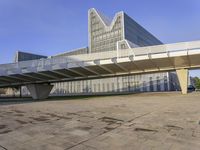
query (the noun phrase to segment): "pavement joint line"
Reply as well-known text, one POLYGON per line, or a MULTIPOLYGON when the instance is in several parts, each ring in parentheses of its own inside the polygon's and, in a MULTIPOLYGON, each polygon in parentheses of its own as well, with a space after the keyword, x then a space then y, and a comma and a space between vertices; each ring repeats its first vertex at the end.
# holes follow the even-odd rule
POLYGON ((0 144, 0 148, 3 148, 4 150, 8 150, 8 149, 1 145, 0 144))
POLYGON ((104 132, 92 137, 82 141, 64 150, 68 150, 82 144, 86 142, 91 140, 92 139, 96 138, 102 135, 112 131, 113 130, 121 126, 123 124, 121 124, 117 126, 111 130, 109 130, 105 132, 104 132))
MULTIPOLYGON (((126 121, 112 129, 102 133, 95 136, 82 141, 64 150, 68 150, 82 144, 86 142, 92 140, 90 139, 94 139, 102 135, 112 131, 123 125, 128 122, 131 122, 137 119, 145 116, 158 111, 162 109, 160 109, 155 111, 154 111, 143 114, 136 117, 130 120, 126 121)), ((167 106, 163 107, 166 108, 166 107, 167 106)))
MULTIPOLYGON (((123 109, 121 110, 126 110, 124 113, 123 111, 121 112, 125 114, 121 116, 115 115, 111 115, 111 120, 112 118, 117 119, 122 119, 121 121, 117 122, 113 122, 110 127, 109 123, 108 123, 101 125, 101 123, 97 122, 96 121, 101 118, 108 117, 109 119, 110 115, 106 113, 110 112, 110 107, 109 107, 106 109, 101 110, 101 106, 105 106, 100 103, 101 102, 97 103, 96 102, 91 106, 95 105, 95 106, 97 105, 99 109, 98 111, 97 109, 98 115, 96 113, 92 113, 92 115, 90 116, 91 112, 96 111, 96 110, 94 109, 88 109, 92 107, 88 107, 88 106, 83 109, 78 109, 74 111, 68 110, 67 111, 65 107, 62 107, 63 109, 64 110, 60 109, 60 105, 55 109, 55 113, 53 110, 52 114, 63 115, 67 115, 73 113, 71 120, 76 120, 83 117, 87 117, 87 118, 83 118, 87 120, 89 116, 90 117, 92 116, 96 116, 98 117, 91 117, 94 118, 90 121, 93 121, 98 124, 98 128, 102 129, 97 132, 92 132, 92 134, 90 134, 90 129, 88 133, 89 136, 87 136, 81 140, 80 141, 75 139, 74 141, 73 139, 71 144, 66 147, 62 147, 65 148, 63 149, 70 150, 74 148, 81 148, 82 146, 87 149, 94 148, 94 149, 98 149, 99 148, 94 146, 97 145, 95 144, 91 146, 91 143, 96 142, 94 143, 98 142, 98 139, 106 139, 101 141, 102 143, 103 144, 104 142, 107 143, 107 139, 109 136, 111 134, 115 133, 121 135, 126 135, 127 132, 124 133, 123 131, 129 131, 133 132, 134 136, 138 139, 138 136, 134 134, 136 133, 134 129, 139 128, 142 123, 142 129, 146 127, 148 129, 152 129, 146 126, 151 125, 149 126, 153 129, 159 127, 158 132, 162 131, 163 129, 166 130, 165 127, 166 126, 178 126, 180 125, 172 122, 170 122, 168 125, 168 119, 165 123, 166 120, 159 122, 158 123, 158 124, 154 125, 155 121, 151 119, 155 119, 157 120, 164 115, 167 115, 167 117, 171 117, 172 115, 172 120, 180 121, 181 125, 184 117, 185 119, 185 115, 188 114, 191 118, 183 122, 185 123, 189 122, 188 125, 189 125, 186 131, 191 131, 192 131, 193 135, 189 135, 195 139, 194 143, 193 143, 193 139, 189 140, 188 139, 188 133, 190 134, 190 132, 189 132, 179 131, 183 134, 177 134, 175 135, 176 137, 171 138, 172 135, 167 132, 163 132, 160 134, 157 135, 159 136, 165 134, 169 137, 161 143, 164 143, 167 139, 167 144, 165 145, 163 144, 163 146, 168 146, 164 148, 171 150, 177 146, 188 145, 188 143, 192 145, 193 144, 194 144, 195 147, 198 146, 198 134, 196 137, 195 132, 198 132, 199 119, 197 123, 198 115, 196 112, 198 112, 198 105, 196 105, 196 103, 193 103, 189 102, 190 106, 189 104, 190 107, 184 107, 188 104, 188 100, 191 100, 187 98, 188 97, 182 98, 184 96, 178 96, 174 98, 178 103, 178 105, 172 101, 167 101, 168 97, 164 102, 166 103, 161 103, 164 101, 160 101, 160 98, 157 98, 154 102, 154 97, 151 98, 153 98, 151 103, 150 104, 148 99, 140 103, 136 103, 141 107, 138 107, 140 109, 137 109, 137 105, 135 106, 134 102, 133 102, 130 100, 131 104, 129 105, 123 105, 125 104, 123 103, 127 104, 129 101, 126 103, 126 101, 121 104, 122 105, 116 105, 116 102, 114 101, 108 106, 114 107, 117 106, 124 106, 122 107, 123 109), (182 113, 181 114, 182 110, 186 110, 185 113, 186 114, 182 113), (195 113, 195 115, 193 118, 193 114, 195 113), (180 113, 180 119, 178 116, 180 113), (181 109, 177 109, 177 107, 180 108, 181 109), (103 113, 101 115, 101 112, 105 112, 103 113), (152 127, 151 124, 151 123, 153 123, 152 127), (187 143, 185 140, 188 140, 187 143), (187 108, 191 108, 191 110, 189 109, 187 108), (171 143, 175 143, 176 144, 173 144, 171 143), (71 148, 67 147, 70 146, 71 148), (150 108, 150 109, 147 108, 151 107, 150 108), (194 109, 194 110, 192 109, 193 107, 194 109), (162 124, 159 124, 160 122, 162 124), (142 106, 144 105, 145 107, 142 106), (74 116, 77 115, 79 116, 74 116), (180 143, 183 142, 185 143, 180 143), (177 97, 177 101, 176 99, 177 97), (149 107, 148 105, 149 103, 149 107), (176 107, 174 107, 175 105, 176 107), (128 110, 128 114, 127 112, 128 110), (125 119, 124 117, 125 115, 125 119), (150 118, 150 122, 149 120, 150 118), (174 140, 175 138, 175 142, 174 140), (195 106, 197 107, 194 107, 195 106), (61 113, 58 113, 59 112, 61 113), (85 112, 87 113, 84 113, 85 112), (157 126, 158 125, 160 126, 157 126), (71 147, 72 146, 74 147, 71 147)), ((43 128, 43 125, 42 125, 44 122, 44 126, 49 125, 45 123, 47 123, 51 124, 51 121, 53 121, 54 121, 54 119, 52 120, 52 119, 48 121, 39 122, 35 122, 39 124, 38 125, 41 123, 42 126, 38 128, 43 128)), ((8 150, 9 148, 7 147, 8 145, 0 142, 0 150, 8 150), (2 146, 5 146, 3 149, 2 146)), ((40 110, 40 111, 35 111, 37 112, 36 115, 33 115, 36 117, 41 114, 43 114, 45 115, 47 111, 41 111, 40 109, 40 108, 36 110, 40 110)), ((148 136, 144 135, 146 136, 142 137, 141 141, 148 141, 148 136)), ((17 111, 21 106, 16 106, 16 108, 8 106, 12 109, 17 111)), ((28 107, 27 111, 28 110, 31 108, 32 112, 34 110, 32 107, 28 106, 24 106, 23 109, 26 110, 25 108, 28 107)), ((24 139, 23 142, 27 142, 30 140, 34 139, 36 138, 31 138, 29 139, 24 139)), ((195 96, 192 100, 193 100, 194 98, 195 102, 197 102, 198 98, 196 95, 195 96)), ((5 116, 10 114, 10 110, 7 111, 5 107, 6 112, 8 112, 8 114, 6 113, 5 112, 5 116)), ((21 131, 25 131, 28 129, 29 125, 27 126, 24 126, 24 127, 28 128, 21 131)), ((86 123, 87 125, 87 121, 83 124, 81 121, 80 127, 86 123)), ((46 108, 51 108, 52 104, 48 104, 50 105, 46 108)), ((53 127, 49 127, 49 129, 54 128, 54 126, 53 122, 52 123, 53 127)), ((91 128, 93 126, 95 126, 95 124, 91 124, 91 128)), ((143 134, 143 132, 138 132, 138 134, 143 134)), ((147 145, 143 142, 144 144, 144 146, 148 146, 148 142, 147 145)), ((60 134, 60 129, 59 132, 55 132, 57 135, 57 133, 60 134)), ((120 136, 115 139, 120 139, 121 137, 120 136)), ((64 144, 64 142, 60 141, 61 144, 64 144)), ((36 125, 34 124, 29 124, 32 126, 36 125)), ((154 143, 151 143, 151 139, 149 142, 154 145, 154 143)), ((139 99, 135 98, 136 101, 139 101, 137 100, 139 99)), ((34 107, 38 106, 38 104, 34 106, 34 107)), ((128 96, 128 101, 130 98, 128 96)), ((3 107, 2 111, 2 113, 4 109, 3 107)), ((159 141, 159 139, 157 140, 156 138, 156 141, 159 141)), ((101 143, 97 143, 98 146, 98 144, 102 144, 101 143)), ((80 105, 78 104, 78 106, 82 106, 80 105)), ((82 136, 81 134, 78 136, 82 136)), ((17 146, 17 143, 13 143, 16 144, 17 146)), ((4 115, 2 116, 3 118, 4 116, 4 115)), ((142 99, 143 101, 143 96, 142 99)), ((121 102, 121 97, 120 100, 121 102)), ((65 121, 64 119, 63 122, 65 121)), ((183 127, 185 128, 184 125, 183 127)), ((17 129, 19 128, 14 128, 17 129)), ((144 98, 146 98, 145 96, 144 98)), ((84 101, 83 103, 85 103, 84 101)), ((177 132, 179 132, 178 130, 177 132)), ((50 134, 52 134, 51 132, 50 134)), ((144 134, 146 134, 145 132, 144 134)), ((132 139, 131 137, 130 139, 132 139)), ((108 143, 110 143, 109 141, 108 143)), ((6 138, 6 135, 5 136, 6 138)), ((68 139, 68 136, 67 137, 68 139)))
POLYGON ((68 150, 82 144, 86 142, 92 140, 90 139, 94 139, 102 135, 110 132, 114 130, 128 122, 134 121, 134 120, 142 117, 152 113, 153 112, 148 112, 150 113, 146 113, 142 115, 136 117, 130 120, 126 121, 112 129, 105 132, 99 134, 93 137, 89 138, 74 145, 64 150, 68 150))
POLYGON ((131 122, 137 119, 150 114, 154 112, 156 111, 153 111, 153 112, 149 112, 138 116, 132 119, 127 121, 126 123, 129 122, 131 122))
POLYGON ((85 145, 84 142, 82 145, 93 149, 95 150, 99 150, 97 148, 89 145, 85 145))
POLYGON ((104 132, 92 137, 80 142, 64 150, 68 150, 82 144, 86 142, 92 140, 90 139, 94 139, 102 135, 112 131, 113 130, 121 126, 122 125, 118 125, 118 126, 112 129, 105 132, 104 132))

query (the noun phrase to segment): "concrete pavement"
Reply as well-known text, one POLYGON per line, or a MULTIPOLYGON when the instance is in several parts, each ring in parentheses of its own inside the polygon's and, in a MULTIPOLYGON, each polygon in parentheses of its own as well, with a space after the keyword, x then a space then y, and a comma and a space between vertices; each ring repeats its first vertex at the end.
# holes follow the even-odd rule
POLYGON ((200 93, 191 93, 187 95, 182 95, 179 93, 147 93, 141 94, 114 96, 83 98, 73 100, 34 102, 18 104, 0 105, 0 150, 42 150, 46 149, 51 150, 116 150, 162 149, 170 150, 187 149, 197 150, 200 146, 200 98, 200 93))

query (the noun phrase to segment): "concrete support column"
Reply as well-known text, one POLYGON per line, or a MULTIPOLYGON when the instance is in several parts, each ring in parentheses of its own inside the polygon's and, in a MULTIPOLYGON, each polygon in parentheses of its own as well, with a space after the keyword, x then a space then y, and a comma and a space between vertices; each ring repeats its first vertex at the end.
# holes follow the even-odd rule
POLYGON ((187 92, 188 84, 188 69, 178 69, 180 70, 176 70, 176 71, 178 78, 181 88, 182 94, 187 94, 188 90, 187 92))
POLYGON ((48 98, 49 95, 53 87, 53 85, 43 84, 29 84, 28 86, 27 84, 27 89, 28 89, 33 99, 37 100, 40 99, 44 99, 48 98))

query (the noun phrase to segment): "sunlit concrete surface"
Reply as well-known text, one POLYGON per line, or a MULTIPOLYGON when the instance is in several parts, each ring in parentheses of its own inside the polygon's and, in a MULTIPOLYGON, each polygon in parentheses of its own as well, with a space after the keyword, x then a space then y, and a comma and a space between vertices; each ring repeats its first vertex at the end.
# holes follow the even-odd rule
POLYGON ((46 150, 69 150, 121 150, 156 149, 177 150, 182 149, 189 150, 199 150, 200 146, 200 93, 191 93, 184 95, 175 92, 173 93, 151 93, 127 95, 115 96, 91 97, 72 97, 67 100, 55 100, 37 101, 17 102, 9 99, 10 103, 5 103, 3 99, 0 99, 1 103, 0 108, 0 150, 18 150, 46 150))

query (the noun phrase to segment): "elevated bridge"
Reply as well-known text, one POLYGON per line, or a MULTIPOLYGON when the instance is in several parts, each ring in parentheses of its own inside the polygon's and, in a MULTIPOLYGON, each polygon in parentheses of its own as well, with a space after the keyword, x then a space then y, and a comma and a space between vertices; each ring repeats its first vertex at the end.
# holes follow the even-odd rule
POLYGON ((200 68, 200 41, 195 41, 191 42, 186 42, 153 46, 135 48, 112 51, 97 53, 86 54, 70 56, 55 57, 44 59, 25 61, 20 62, 16 63, 4 64, 0 65, 0 87, 5 87, 20 86, 25 85, 28 89, 34 99, 38 99, 47 98, 53 86, 50 84, 54 82, 79 80, 101 78, 107 77, 131 74, 139 74, 156 72, 171 71, 176 71, 177 73, 183 95, 187 93, 188 69, 193 69, 200 68))

